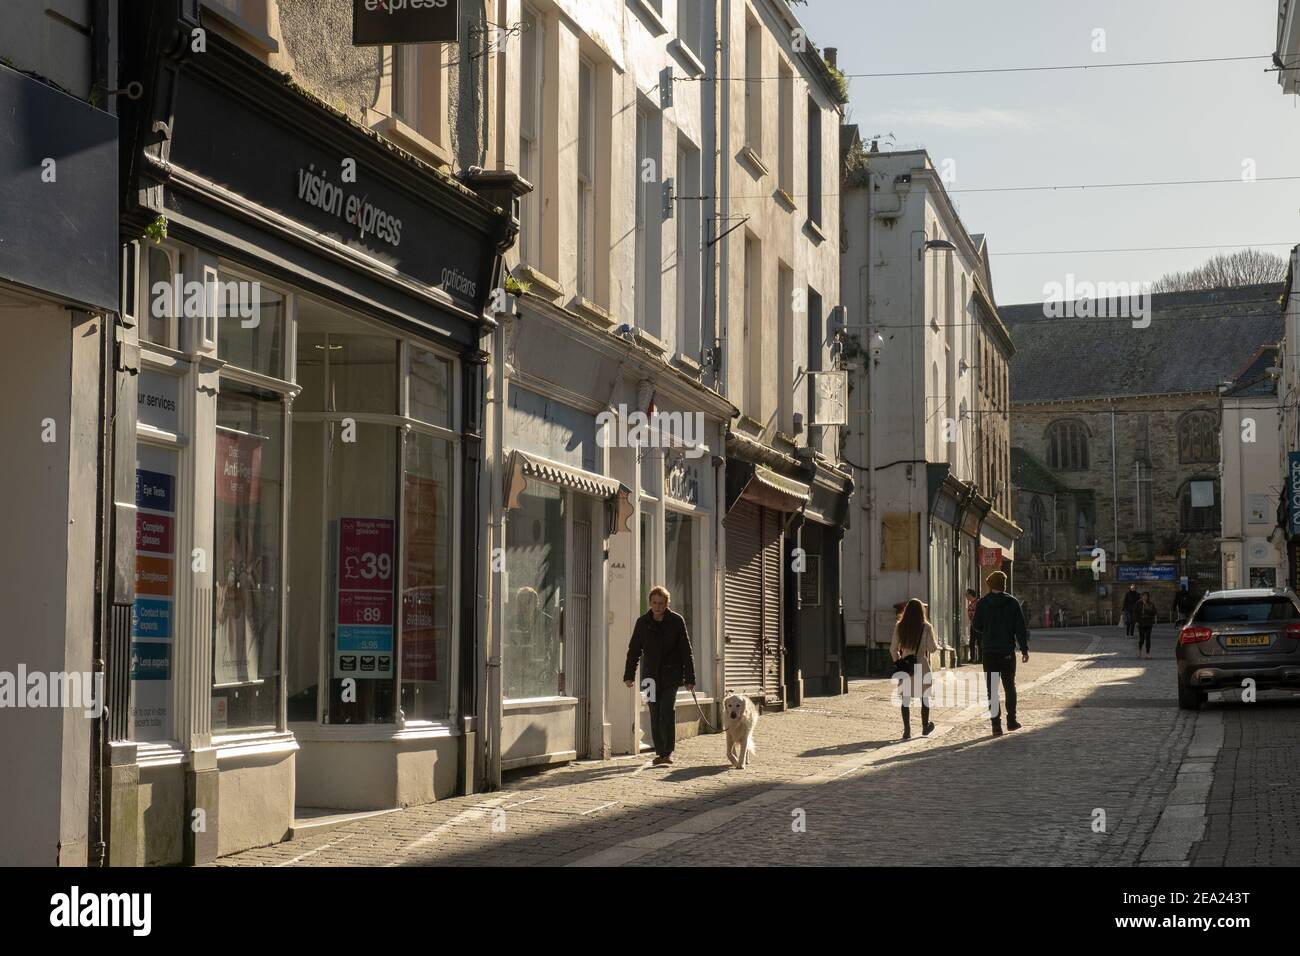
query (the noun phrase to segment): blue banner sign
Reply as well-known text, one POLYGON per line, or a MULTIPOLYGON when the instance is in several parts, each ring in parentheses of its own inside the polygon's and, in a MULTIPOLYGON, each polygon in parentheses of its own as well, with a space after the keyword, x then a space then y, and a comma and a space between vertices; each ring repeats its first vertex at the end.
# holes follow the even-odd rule
POLYGON ((1117 580, 1121 582, 1172 582, 1178 579, 1177 568, 1176 564, 1155 564, 1141 565, 1125 564, 1117 566, 1117 580))
POLYGON ((1293 537, 1300 535, 1300 452, 1293 451, 1288 454, 1288 536, 1293 537))

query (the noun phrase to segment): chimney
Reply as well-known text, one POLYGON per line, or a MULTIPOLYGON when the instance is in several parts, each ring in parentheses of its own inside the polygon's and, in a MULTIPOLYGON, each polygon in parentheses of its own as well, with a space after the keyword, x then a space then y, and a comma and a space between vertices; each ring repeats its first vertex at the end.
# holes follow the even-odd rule
POLYGON ((826 47, 824 50, 824 59, 832 68, 837 68, 837 48, 833 47, 826 47))
POLYGON ((870 153, 875 154, 879 152, 879 140, 874 138, 871 142, 870 153))

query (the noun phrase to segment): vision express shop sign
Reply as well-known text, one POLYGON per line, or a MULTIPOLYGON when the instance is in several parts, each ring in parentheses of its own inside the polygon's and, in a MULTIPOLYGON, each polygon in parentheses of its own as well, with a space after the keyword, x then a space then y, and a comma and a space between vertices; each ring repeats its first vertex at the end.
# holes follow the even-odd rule
POLYGON ((458 0, 353 0, 354 16, 353 46, 435 42, 453 42, 457 41, 458 0))

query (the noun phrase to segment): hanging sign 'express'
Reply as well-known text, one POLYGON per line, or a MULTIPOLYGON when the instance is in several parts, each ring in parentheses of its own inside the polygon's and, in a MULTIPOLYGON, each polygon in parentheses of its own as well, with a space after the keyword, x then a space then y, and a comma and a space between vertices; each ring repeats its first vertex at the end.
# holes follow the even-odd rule
POLYGON ((352 42, 354 46, 457 41, 458 11, 458 0, 353 0, 354 25, 352 42))

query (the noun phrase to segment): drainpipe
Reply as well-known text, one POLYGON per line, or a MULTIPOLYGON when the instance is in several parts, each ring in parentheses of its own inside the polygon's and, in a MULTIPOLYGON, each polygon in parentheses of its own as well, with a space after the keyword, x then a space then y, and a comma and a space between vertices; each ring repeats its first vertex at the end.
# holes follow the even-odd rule
MULTIPOLYGON (((485 717, 486 729, 485 753, 486 757, 485 790, 492 791, 500 789, 502 776, 501 749, 503 718, 503 689, 501 665, 503 597, 499 574, 493 571, 489 565, 483 649, 485 694, 481 709, 485 717)), ((506 387, 505 360, 505 321, 517 321, 514 317, 503 316, 492 333, 491 392, 487 403, 492 437, 489 445, 490 464, 484 469, 488 479, 489 536, 488 543, 491 548, 505 548, 503 487, 506 387)))
POLYGON ((1111 422, 1112 489, 1113 545, 1112 561, 1118 561, 1118 518, 1117 495, 1117 475, 1115 413, 1112 401, 1110 418, 1111 422))

